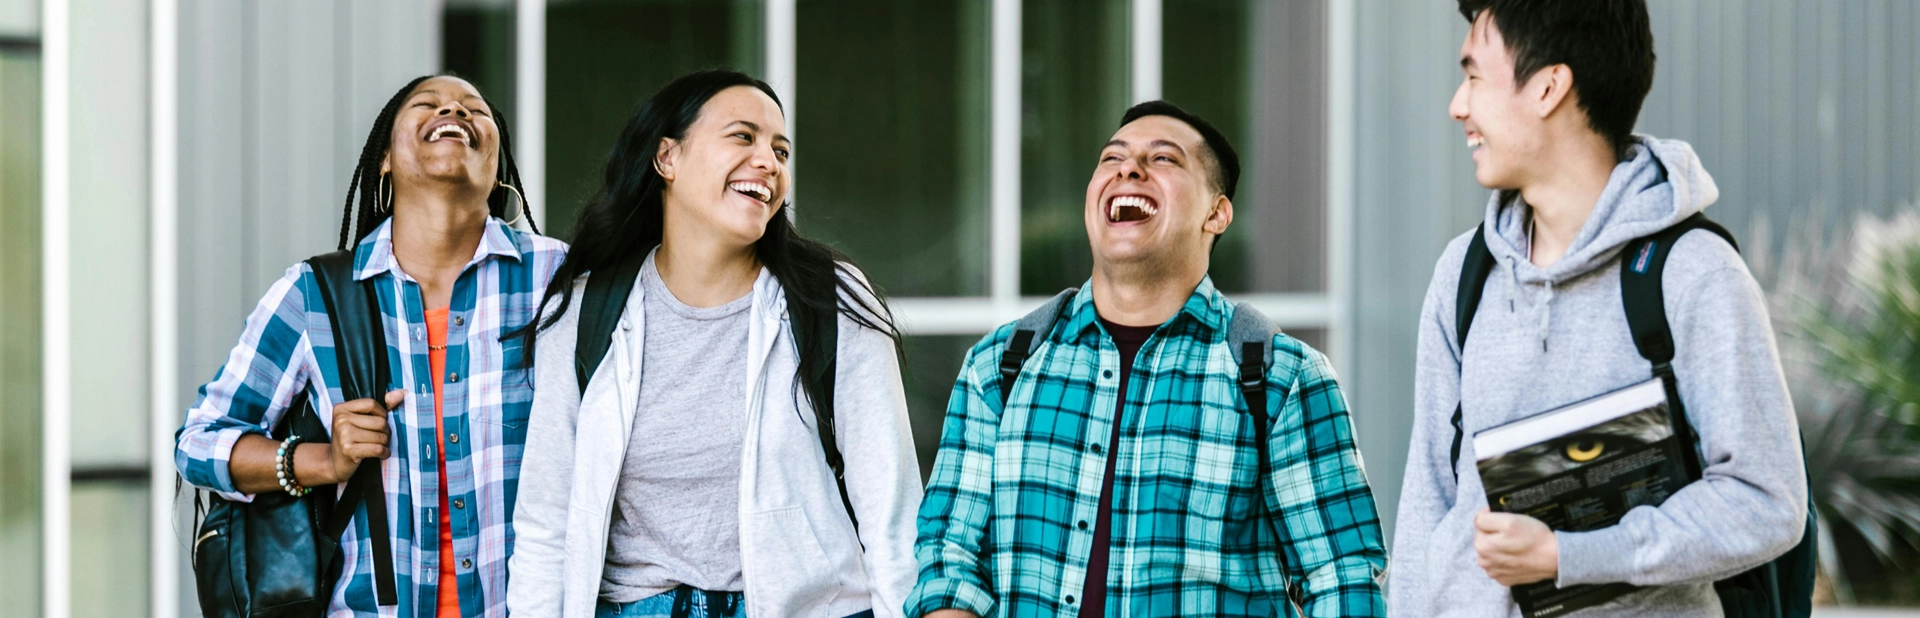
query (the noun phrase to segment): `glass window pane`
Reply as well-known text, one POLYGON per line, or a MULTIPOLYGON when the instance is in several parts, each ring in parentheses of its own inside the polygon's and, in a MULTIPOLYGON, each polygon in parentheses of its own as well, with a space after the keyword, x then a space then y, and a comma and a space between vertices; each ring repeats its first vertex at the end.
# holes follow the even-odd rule
POLYGON ((912 431, 923 477, 930 475, 939 444, 951 393, 966 353, 981 337, 973 335, 958 336, 909 336, 904 343, 907 358, 905 387, 912 431))
POLYGON ((71 459, 73 467, 146 468, 151 447, 148 397, 150 324, 144 307, 149 288, 149 259, 148 114, 127 112, 147 105, 144 87, 129 92, 129 84, 146 84, 148 71, 146 2, 139 0, 103 0, 92 5, 95 10, 75 12, 71 21, 70 146, 69 254, 70 350, 71 459))
POLYGON ((75 482, 71 494, 71 611, 73 616, 133 616, 150 615, 150 546, 148 542, 149 488, 144 477, 133 481, 116 480, 75 482))
POLYGON ((986 294, 988 257, 987 230, 988 160, 987 3, 962 0, 870 0, 850 1, 802 0, 797 6, 796 203, 798 222, 808 235, 830 242, 854 258, 887 293, 898 296, 977 296, 986 294))
POLYGON ((700 69, 728 66, 763 78, 763 6, 758 0, 555 0, 547 7, 546 198, 549 234, 569 239, 583 204, 599 186, 608 152, 632 113, 644 99, 677 76, 700 69))
MULTIPOLYGON (((516 98, 516 12, 514 0, 447 0, 442 16, 442 67, 444 71, 459 75, 475 85, 496 109, 513 112, 516 98)), ((509 124, 518 117, 509 116, 509 124)))
POLYGON ((1166 3, 1163 19, 1163 97, 1208 120, 1225 133, 1242 160, 1242 172, 1234 201, 1235 220, 1215 250, 1210 269, 1216 286, 1227 292, 1317 292, 1325 290, 1325 151, 1323 3, 1250 0, 1187 0, 1166 3))
POLYGON ((30 616, 40 614, 41 526, 41 306, 40 80, 40 55, 32 49, 0 48, 0 348, 7 352, 0 355, 0 599, 6 599, 8 611, 30 616))
POLYGON ((1052 295, 1064 287, 1081 285, 1090 275, 1092 260, 1082 216, 1087 185, 1096 164, 1099 148, 1110 138, 1129 102, 1129 3, 1124 0, 1025 1, 1022 11, 1021 276, 1021 294, 1037 296, 1052 295))

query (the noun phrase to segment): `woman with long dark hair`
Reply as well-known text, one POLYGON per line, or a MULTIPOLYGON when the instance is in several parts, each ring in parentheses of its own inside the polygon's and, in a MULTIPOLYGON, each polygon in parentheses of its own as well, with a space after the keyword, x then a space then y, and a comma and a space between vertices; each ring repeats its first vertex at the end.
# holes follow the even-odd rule
POLYGON ((798 235, 788 217, 790 143, 779 101, 769 85, 740 73, 708 70, 679 78, 648 99, 630 120, 609 156, 603 184, 582 215, 571 253, 545 294, 537 346, 536 392, 515 529, 520 541, 512 566, 511 610, 525 616, 899 616, 918 569, 911 552, 921 488, 901 383, 897 332, 884 302, 844 256, 798 235))
POLYGON ((352 280, 368 284, 377 303, 391 380, 383 399, 343 401, 334 334, 314 270, 306 261, 290 267, 259 303, 220 373, 204 387, 177 436, 176 466, 187 482, 241 502, 266 492, 336 491, 361 466, 380 466, 391 529, 373 530, 361 519, 340 537, 342 566, 327 615, 506 616, 506 565, 514 543, 508 523, 519 484, 519 462, 532 398, 527 351, 523 339, 506 335, 526 327, 536 314, 536 302, 564 258, 565 244, 509 226, 526 215, 506 121, 471 84, 454 76, 417 77, 393 95, 376 118, 348 186, 339 249, 353 247, 352 280), (267 438, 300 405, 308 405, 329 428, 330 444, 321 436, 267 438), (398 607, 376 607, 374 550, 391 546, 398 607))

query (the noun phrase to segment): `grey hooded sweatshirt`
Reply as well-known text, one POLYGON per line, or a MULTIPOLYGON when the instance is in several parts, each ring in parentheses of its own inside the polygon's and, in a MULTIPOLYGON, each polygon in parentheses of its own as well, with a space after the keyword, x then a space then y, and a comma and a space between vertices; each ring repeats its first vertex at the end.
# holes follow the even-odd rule
MULTIPOLYGON (((1647 380, 1651 369, 1631 341, 1620 294, 1618 258, 1626 243, 1670 226, 1714 203, 1719 191, 1687 143, 1639 136, 1626 161, 1616 166, 1591 215, 1562 259, 1544 269, 1527 260, 1526 206, 1490 200, 1485 219, 1487 247, 1498 262, 1486 285, 1464 352, 1456 343, 1455 296, 1470 231, 1453 240, 1437 263, 1420 319, 1415 422, 1399 508, 1389 580, 1389 611, 1394 616, 1519 617, 1508 590, 1488 577, 1476 562, 1473 519, 1488 502, 1474 463, 1472 433, 1647 380), (1466 435, 1458 465, 1450 469, 1451 416, 1461 402, 1466 435)), ((1616 526, 1584 533, 1557 532, 1559 586, 1620 581, 1650 587, 1572 616, 1721 616, 1712 582, 1765 563, 1796 545, 1803 536, 1807 495, 1799 435, 1761 291, 1736 250, 1713 234, 1698 231, 1675 243, 1664 269, 1665 308, 1678 351, 1673 363, 1682 399, 1700 440, 1704 480, 1687 485, 1659 506, 1634 508, 1616 526)))

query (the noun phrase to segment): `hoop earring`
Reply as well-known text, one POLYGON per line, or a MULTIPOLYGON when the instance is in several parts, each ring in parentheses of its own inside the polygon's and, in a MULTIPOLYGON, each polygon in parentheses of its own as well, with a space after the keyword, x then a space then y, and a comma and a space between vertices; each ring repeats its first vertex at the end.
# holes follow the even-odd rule
POLYGON ((391 212, 392 200, 390 195, 387 190, 387 179, 390 174, 382 173, 380 177, 376 198, 375 211, 377 213, 391 212))
POLYGON ((512 220, 505 222, 508 227, 512 227, 521 220, 525 216, 527 208, 527 201, 523 193, 517 188, 512 185, 497 181, 496 186, 512 191, 519 198, 520 206, 517 210, 516 215, 512 220))

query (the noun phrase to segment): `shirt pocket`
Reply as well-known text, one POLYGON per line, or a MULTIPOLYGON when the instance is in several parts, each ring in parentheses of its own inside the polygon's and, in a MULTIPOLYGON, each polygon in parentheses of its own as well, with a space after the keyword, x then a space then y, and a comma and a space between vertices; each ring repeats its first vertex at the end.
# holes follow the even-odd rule
POLYGON ((507 436, 509 443, 523 443, 533 396, 532 373, 528 365, 530 349, 521 338, 516 337, 501 342, 499 371, 501 376, 495 401, 470 401, 470 404, 482 404, 469 409, 481 410, 475 417, 480 422, 500 427, 512 435, 507 436))

